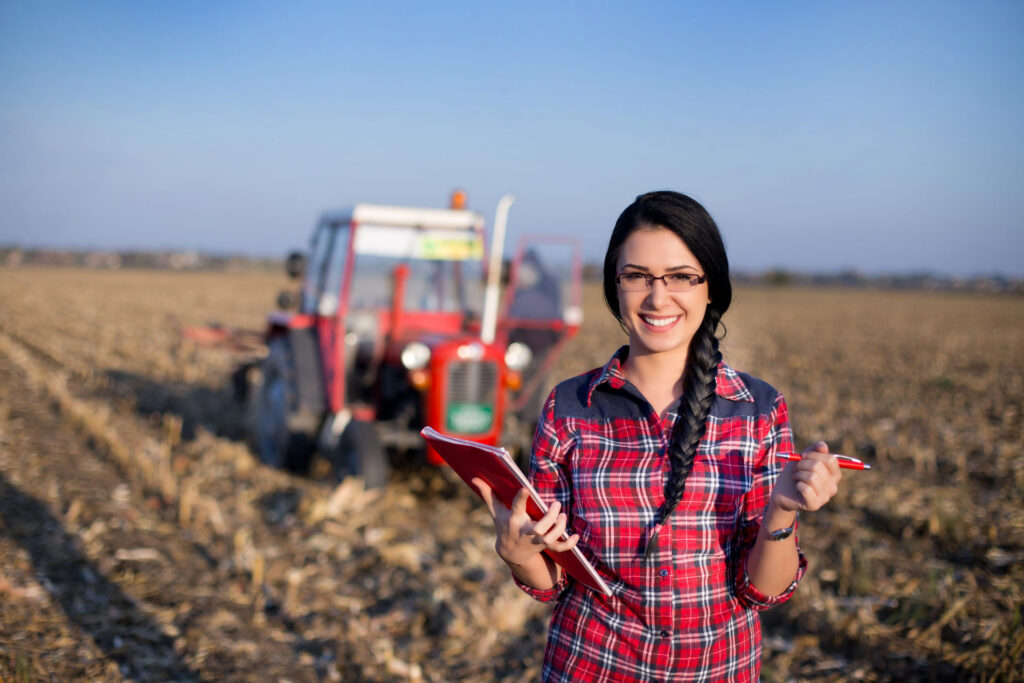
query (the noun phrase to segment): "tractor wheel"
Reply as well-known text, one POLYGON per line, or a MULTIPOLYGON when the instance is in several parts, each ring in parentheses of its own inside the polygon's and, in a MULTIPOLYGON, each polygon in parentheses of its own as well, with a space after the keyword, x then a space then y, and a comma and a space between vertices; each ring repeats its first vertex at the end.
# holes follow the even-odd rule
POLYGON ((262 384, 252 397, 255 403, 253 411, 252 435, 260 460, 273 467, 286 469, 296 472, 307 471, 315 446, 315 429, 299 429, 294 426, 296 421, 304 421, 297 411, 298 395, 290 343, 286 336, 270 340, 267 356, 261 364, 262 384))
POLYGON ((367 489, 384 487, 387 483, 390 468, 386 452, 381 443, 375 427, 373 423, 353 419, 346 425, 331 459, 335 472, 339 479, 348 475, 361 476, 367 489))
POLYGON ((536 428, 542 413, 548 394, 546 390, 548 377, 544 376, 538 383, 520 409, 510 416, 508 430, 503 437, 504 441, 516 447, 516 463, 524 473, 529 473, 532 443, 536 428))

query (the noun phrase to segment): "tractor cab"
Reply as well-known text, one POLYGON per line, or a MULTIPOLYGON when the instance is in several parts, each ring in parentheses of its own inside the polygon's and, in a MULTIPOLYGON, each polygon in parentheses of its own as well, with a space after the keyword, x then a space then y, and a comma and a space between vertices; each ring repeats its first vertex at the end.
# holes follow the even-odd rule
MULTIPOLYGON (((538 247, 522 247, 509 271, 510 282, 523 288, 508 287, 500 306, 485 310, 488 300, 498 304, 495 262, 500 272, 500 252, 485 263, 484 217, 466 209, 437 209, 358 204, 350 210, 323 214, 313 233, 308 258, 290 262, 290 271, 304 277, 297 312, 271 314, 254 428, 256 444, 264 461, 304 470, 314 449, 321 448, 340 474, 362 474, 369 485, 380 485, 387 476, 389 448, 420 448, 419 429, 429 425, 441 432, 490 444, 527 442, 539 413, 537 394, 545 391, 544 378, 563 342, 578 329, 580 267, 577 247, 576 262, 546 261, 538 247)), ((428 452, 430 462, 440 463, 435 453, 428 452)))
POLYGON ((333 413, 348 407, 363 413, 379 404, 378 368, 385 359, 400 356, 405 344, 422 339, 434 340, 467 334, 479 320, 483 288, 484 221, 481 215, 465 210, 418 209, 361 204, 350 211, 323 215, 313 236, 310 259, 302 289, 300 312, 318 318, 324 356, 328 405, 333 413))

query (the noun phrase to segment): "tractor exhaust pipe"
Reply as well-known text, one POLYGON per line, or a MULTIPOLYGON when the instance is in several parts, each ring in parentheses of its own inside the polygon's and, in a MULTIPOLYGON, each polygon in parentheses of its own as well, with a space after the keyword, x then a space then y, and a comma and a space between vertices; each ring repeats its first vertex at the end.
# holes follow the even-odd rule
POLYGON ((512 205, 516 201, 514 195, 506 194, 499 199, 496 210, 488 270, 488 278, 485 291, 485 296, 481 327, 481 339, 484 344, 492 344, 495 338, 503 251, 508 213, 512 205))

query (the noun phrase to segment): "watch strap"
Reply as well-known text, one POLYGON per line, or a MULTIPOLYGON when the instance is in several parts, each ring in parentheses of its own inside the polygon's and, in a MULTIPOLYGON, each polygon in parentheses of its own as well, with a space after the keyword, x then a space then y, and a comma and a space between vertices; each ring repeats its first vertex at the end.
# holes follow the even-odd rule
POLYGON ((768 529, 766 523, 766 516, 762 516, 762 525, 765 529, 767 536, 767 540, 772 541, 780 541, 785 539, 792 535, 797 525, 799 517, 799 513, 797 512, 792 524, 785 528, 773 531, 768 529))

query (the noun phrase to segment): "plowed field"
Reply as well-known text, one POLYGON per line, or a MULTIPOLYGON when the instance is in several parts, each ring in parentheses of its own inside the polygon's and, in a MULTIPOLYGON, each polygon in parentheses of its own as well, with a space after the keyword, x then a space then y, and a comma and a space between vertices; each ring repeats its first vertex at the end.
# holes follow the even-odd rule
MULTIPOLYGON (((181 327, 216 322, 257 330, 284 279, 275 275, 167 273, 0 268, 0 680, 326 680, 369 681, 536 680, 549 610, 520 594, 494 553, 490 520, 474 496, 436 469, 406 465, 384 492, 365 492, 356 478, 335 485, 325 472, 304 479, 266 468, 250 452, 229 385, 236 357, 183 340, 181 327)), ((1020 680, 1024 653, 1024 298, 1004 296, 784 288, 737 290, 724 345, 728 362, 776 385, 788 398, 799 446, 823 437, 835 450, 871 461, 874 471, 846 473, 838 499, 801 522, 801 542, 812 566, 792 602, 765 614, 764 680, 1020 680)), ((590 285, 584 327, 554 375, 564 377, 603 363, 623 338, 590 285)))

